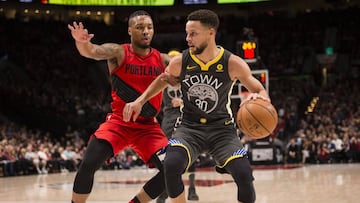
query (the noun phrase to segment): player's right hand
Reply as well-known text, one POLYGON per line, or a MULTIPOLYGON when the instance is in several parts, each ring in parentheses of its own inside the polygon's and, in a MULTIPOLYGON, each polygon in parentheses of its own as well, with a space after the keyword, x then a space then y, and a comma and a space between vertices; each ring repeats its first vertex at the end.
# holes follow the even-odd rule
POLYGON ((140 115, 142 108, 142 106, 140 102, 135 101, 126 104, 123 110, 123 120, 126 122, 130 121, 131 117, 133 121, 136 121, 137 117, 140 115))
POLYGON ((82 22, 77 23, 74 20, 73 25, 68 24, 68 27, 71 31, 72 37, 78 42, 89 42, 94 36, 94 34, 89 34, 87 29, 85 29, 82 23, 82 22))

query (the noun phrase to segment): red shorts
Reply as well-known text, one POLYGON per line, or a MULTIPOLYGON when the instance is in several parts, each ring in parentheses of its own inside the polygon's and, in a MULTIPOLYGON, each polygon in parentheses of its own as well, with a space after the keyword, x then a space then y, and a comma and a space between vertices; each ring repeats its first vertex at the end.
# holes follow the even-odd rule
POLYGON ((168 140, 161 128, 159 123, 155 122, 154 118, 150 119, 145 119, 135 122, 124 122, 121 116, 114 114, 108 114, 105 122, 101 124, 94 134, 98 139, 103 139, 108 141, 112 146, 114 155, 118 154, 121 151, 130 146, 142 159, 146 163, 148 162, 151 156, 167 145, 168 140))

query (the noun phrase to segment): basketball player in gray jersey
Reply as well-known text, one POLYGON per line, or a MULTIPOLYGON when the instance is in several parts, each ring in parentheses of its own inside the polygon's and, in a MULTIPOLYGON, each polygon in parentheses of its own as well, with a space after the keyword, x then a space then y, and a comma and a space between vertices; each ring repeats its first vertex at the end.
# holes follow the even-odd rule
POLYGON ((254 180, 250 163, 247 157, 246 151, 241 144, 237 135, 231 108, 231 101, 230 97, 233 86, 238 79, 251 93, 247 99, 254 99, 259 98, 270 101, 269 96, 259 81, 251 75, 251 70, 244 60, 221 47, 216 44, 215 38, 219 23, 218 15, 211 10, 201 9, 188 14, 186 26, 186 38, 189 48, 180 55, 173 58, 167 67, 166 72, 157 78, 137 100, 126 104, 123 113, 124 121, 136 120, 145 102, 164 88, 167 84, 176 85, 180 83, 183 96, 182 120, 169 142, 164 161, 164 168, 167 191, 172 203, 186 203, 182 175, 201 153, 207 152, 213 157, 217 164, 218 171, 229 173, 233 177, 238 189, 237 200, 242 203, 254 203, 256 198, 253 182, 254 180))
POLYGON ((165 88, 163 92, 162 105, 163 118, 161 123, 161 127, 164 132, 169 139, 170 139, 174 130, 175 124, 178 119, 180 116, 180 108, 182 105, 182 95, 179 87, 167 86, 169 87, 165 88))

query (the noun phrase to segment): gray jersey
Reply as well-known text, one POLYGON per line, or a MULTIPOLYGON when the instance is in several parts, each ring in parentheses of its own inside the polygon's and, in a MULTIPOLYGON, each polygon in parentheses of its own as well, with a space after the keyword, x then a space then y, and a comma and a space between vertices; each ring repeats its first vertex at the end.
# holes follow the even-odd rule
POLYGON ((182 68, 180 76, 181 86, 181 90, 184 94, 183 99, 184 106, 182 110, 184 114, 184 119, 188 119, 202 123, 206 123, 224 119, 233 120, 233 116, 231 106, 231 99, 230 97, 235 81, 232 81, 228 73, 228 60, 231 54, 230 52, 219 46, 220 53, 216 58, 206 64, 198 59, 187 50, 183 51, 182 68))
POLYGON ((231 53, 219 46, 220 53, 215 59, 205 64, 198 59, 187 50, 183 51, 182 65, 182 69, 180 74, 181 88, 183 95, 182 121, 177 127, 172 139, 169 142, 171 146, 179 146, 186 149, 190 162, 188 166, 202 153, 207 152, 212 156, 220 167, 225 166, 228 161, 235 158, 246 156, 246 151, 242 146, 238 137, 231 108, 231 98, 232 88, 235 83, 230 77, 228 73, 228 60, 231 53))
POLYGON ((180 115, 180 107, 173 107, 172 103, 172 99, 177 98, 181 98, 182 96, 180 89, 176 87, 168 86, 163 91, 163 98, 162 102, 163 107, 162 108, 163 114, 163 118, 161 123, 161 127, 168 138, 171 138, 172 132, 174 131, 174 127, 177 120, 180 115))

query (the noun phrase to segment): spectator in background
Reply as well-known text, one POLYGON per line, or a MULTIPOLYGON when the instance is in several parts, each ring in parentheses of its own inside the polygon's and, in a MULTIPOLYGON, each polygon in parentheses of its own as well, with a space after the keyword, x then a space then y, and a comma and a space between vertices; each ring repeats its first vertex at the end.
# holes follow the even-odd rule
POLYGON ((48 148, 46 148, 45 149, 44 144, 40 144, 38 148, 38 152, 37 152, 39 159, 41 167, 42 165, 41 173, 43 174, 47 174, 48 172, 47 168, 48 166, 48 161, 51 160, 51 157, 48 151, 49 151, 48 148))
POLYGON ((3 170, 3 175, 6 176, 15 176, 16 174, 16 168, 15 164, 17 160, 15 152, 13 146, 5 142, 2 142, 6 144, 4 145, 0 144, 0 167, 2 164, 3 170))
POLYGON ((48 150, 49 155, 47 156, 51 157, 51 160, 48 161, 50 170, 50 172, 60 172, 61 170, 60 164, 61 162, 61 155, 58 150, 59 147, 55 145, 48 150))
POLYGON ((303 164, 311 162, 310 161, 310 157, 311 159, 310 154, 311 148, 312 144, 311 146, 311 141, 305 138, 302 143, 301 149, 302 149, 301 159, 301 163, 303 164))
POLYGON ((295 138, 291 138, 287 147, 286 163, 291 164, 295 164, 299 163, 300 159, 300 150, 295 138))
POLYGON ((38 174, 42 174, 42 172, 41 167, 45 167, 41 165, 40 164, 40 160, 36 150, 33 146, 32 144, 28 144, 26 148, 25 157, 28 160, 32 163, 36 170, 38 174))
POLYGON ((73 146, 69 145, 67 145, 65 149, 62 151, 61 156, 61 157, 64 162, 65 166, 65 168, 71 172, 75 171, 77 170, 78 162, 76 154, 74 150, 73 151, 73 146))
POLYGON ((347 153, 347 155, 349 159, 350 162, 360 162, 360 137, 351 137, 349 141, 349 149, 347 153))
POLYGON ((334 133, 331 134, 331 138, 332 137, 330 142, 334 145, 334 150, 333 155, 332 157, 334 162, 338 163, 347 161, 347 158, 345 152, 345 145, 342 139, 339 138, 338 134, 334 132, 334 133))
POLYGON ((26 157, 26 148, 21 147, 19 151, 17 156, 18 158, 17 164, 18 172, 19 175, 26 175, 31 174, 31 167, 33 167, 33 165, 32 161, 28 160, 26 157))
POLYGON ((325 163, 330 163, 330 152, 331 154, 329 147, 329 145, 326 141, 321 143, 318 149, 317 158, 318 158, 318 162, 322 164, 325 163))

